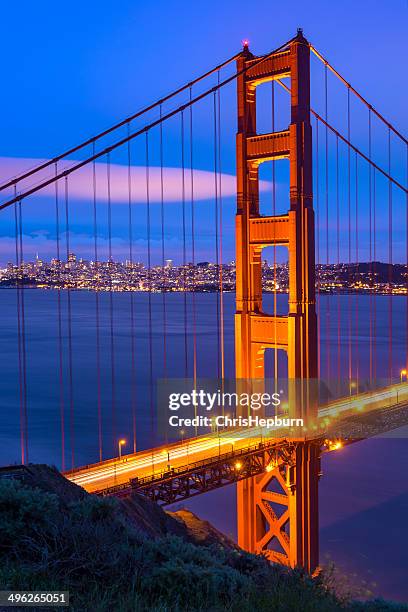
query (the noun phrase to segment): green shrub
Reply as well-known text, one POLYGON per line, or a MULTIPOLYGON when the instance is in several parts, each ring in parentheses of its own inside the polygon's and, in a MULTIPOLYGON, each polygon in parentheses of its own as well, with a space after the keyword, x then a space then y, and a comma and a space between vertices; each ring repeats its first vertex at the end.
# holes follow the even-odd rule
POLYGON ((313 578, 304 571, 271 564, 263 557, 214 545, 208 547, 195 545, 173 535, 155 539, 142 536, 130 523, 117 500, 87 497, 68 506, 60 504, 56 496, 25 487, 16 482, 0 482, 0 588, 20 590, 70 590, 72 612, 174 612, 190 611, 271 612, 401 612, 408 608, 379 600, 359 603, 335 595, 330 574, 313 578))
POLYGON ((55 495, 45 493, 39 489, 33 489, 21 486, 17 481, 11 481, 0 480, 0 555, 3 550, 14 551, 27 539, 36 537, 38 539, 57 531, 58 499, 55 495))
POLYGON ((75 521, 88 520, 94 522, 101 522, 114 519, 118 514, 118 501, 114 498, 110 498, 108 497, 102 498, 94 496, 89 496, 84 499, 70 505, 70 512, 72 520, 75 521))

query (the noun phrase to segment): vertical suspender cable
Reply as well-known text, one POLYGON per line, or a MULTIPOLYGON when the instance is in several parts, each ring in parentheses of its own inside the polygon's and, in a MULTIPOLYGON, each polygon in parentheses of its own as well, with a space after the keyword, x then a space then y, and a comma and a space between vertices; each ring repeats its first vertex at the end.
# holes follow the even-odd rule
POLYGON ((183 249, 183 302, 184 324, 184 360, 185 378, 188 378, 188 340, 187 317, 187 285, 186 278, 187 272, 186 249, 186 206, 185 183, 185 157, 184 134, 184 111, 182 111, 180 115, 181 121, 181 155, 182 177, 182 227, 183 249))
MULTIPOLYGON (((164 201, 164 162, 163 139, 163 123, 160 122, 159 130, 160 132, 160 202, 161 224, 161 250, 162 270, 162 274, 165 275, 165 234, 164 230, 165 226, 164 201)), ((167 306, 166 302, 167 298, 166 294, 167 290, 166 282, 162 289, 162 312, 163 334, 163 378, 166 378, 167 374, 167 306)), ((160 118, 162 118, 162 106, 161 104, 159 110, 160 114, 160 118)), ((191 95, 191 87, 190 89, 190 97, 191 95)), ((191 106, 190 108, 190 114, 191 112, 191 106)))
MULTIPOLYGON (((72 312, 71 303, 70 278, 69 278, 66 285, 67 289, 67 307, 68 329, 68 369, 69 391, 69 411, 70 433, 71 459, 71 468, 75 468, 75 442, 74 419, 74 406, 73 383, 73 362, 72 339, 72 312)), ((66 233, 66 255, 69 275, 70 265, 69 261, 70 247, 70 236, 69 213, 69 191, 68 178, 66 175, 64 187, 65 197, 65 211, 66 233)))
MULTIPOLYGON (((131 142, 129 139, 127 148, 128 182, 128 200, 129 252, 129 269, 130 285, 129 289, 130 297, 130 316, 131 332, 130 336, 131 344, 131 403, 132 425, 133 448, 133 452, 136 452, 136 391, 136 370, 135 347, 134 302, 134 286, 133 288, 134 276, 133 247, 133 228, 132 205, 132 187, 131 164, 131 142)), ((128 124, 128 135, 130 135, 130 124, 128 124)))
POLYGON ((147 236, 148 291, 148 323, 149 345, 149 389, 151 433, 151 442, 153 447, 154 437, 154 425, 153 402, 153 348, 152 325, 152 302, 151 263, 151 230, 150 207, 150 179, 149 156, 149 132, 146 130, 145 151, 145 163, 146 195, 147 236))
MULTIPOLYGON (((372 385, 373 377, 373 322, 372 318, 373 296, 373 277, 372 254, 372 168, 371 163, 368 164, 369 176, 369 281, 370 285, 369 302, 369 370, 370 386, 372 385)), ((372 149, 371 112, 371 107, 368 110, 368 152, 371 161, 372 149)))
POLYGON ((114 333, 114 318, 113 295, 112 275, 114 268, 114 264, 112 254, 112 218, 111 195, 111 177, 110 154, 108 152, 106 165, 107 173, 107 197, 108 219, 108 247, 109 259, 108 263, 109 273, 109 308, 110 330, 110 345, 111 367, 111 401, 112 431, 113 451, 116 451, 117 430, 116 415, 116 392, 115 369, 115 356, 114 333))
MULTIPOLYGON (((61 440, 61 462, 62 470, 65 471, 65 408, 64 395, 63 372, 63 354, 62 331, 61 293, 61 265, 60 242, 59 200, 59 196, 58 181, 55 181, 55 204, 56 226, 56 250, 58 282, 57 291, 58 330, 58 369, 59 391, 60 418, 61 440)), ((55 166, 55 175, 58 175, 58 164, 56 161, 55 166)))
MULTIPOLYGON (((22 371, 23 393, 24 429, 25 427, 25 459, 28 463, 28 426, 27 403, 27 369, 26 346, 25 306, 24 280, 21 285, 20 297, 21 317, 21 335, 22 357, 22 371)), ((18 203, 19 223, 19 228, 20 232, 19 236, 20 252, 20 263, 23 275, 24 258, 23 251, 23 230, 22 207, 22 203, 20 199, 18 203)))
MULTIPOLYGON (((14 205, 15 237, 15 245, 16 275, 16 292, 17 322, 18 358, 19 401, 20 411, 20 432, 21 454, 21 461, 24 465, 26 461, 25 446, 25 431, 26 433, 24 410, 24 402, 23 397, 24 393, 23 384, 22 352, 21 315, 21 298, 20 293, 22 281, 22 271, 19 252, 19 228, 17 210, 17 201, 14 205)), ((14 194, 16 197, 16 185, 14 188, 14 194)))
MULTIPOLYGON (((277 330, 277 272, 276 249, 276 244, 273 245, 273 259, 274 281, 273 303, 274 325, 274 370, 275 392, 277 392, 278 366, 277 330)), ((273 216, 276 216, 276 169, 275 158, 272 161, 272 212, 273 216)), ((272 89, 271 93, 272 97, 272 133, 275 133, 275 83, 272 79, 272 89)))
MULTIPOLYGON (((193 154, 193 105, 190 104, 189 112, 190 134, 190 170, 191 192, 191 234, 192 256, 192 262, 193 266, 192 275, 192 300, 193 346, 193 373, 194 389, 196 389, 197 383, 197 342, 196 319, 196 281, 195 258, 195 206, 194 183, 193 154)), ((192 87, 190 87, 189 91, 190 103, 192 99, 192 87)), ((195 417, 196 415, 196 406, 195 408, 195 417)))
MULTIPOLYGON (((214 191, 215 213, 214 219, 215 223, 215 255, 216 261, 215 265, 217 276, 219 273, 219 247, 218 224, 218 190, 217 167, 218 164, 217 159, 217 122, 216 99, 216 92, 213 93, 213 116, 214 138, 214 191)), ((220 320, 219 297, 217 290, 216 297, 216 310, 217 332, 217 376, 219 380, 221 376, 220 351, 220 320)))
MULTIPOLYGON (((406 336, 406 353, 405 368, 408 372, 408 194, 406 194, 406 270, 407 274, 406 279, 406 336)), ((408 145, 406 151, 406 169, 407 185, 408 183, 408 145)))
POLYGON ((321 352, 320 339, 321 335, 320 316, 320 238, 320 196, 319 173, 319 124, 316 116, 316 195, 316 225, 317 229, 316 234, 317 270, 317 300, 316 298, 317 306, 317 338, 318 348, 317 346, 318 354, 318 377, 320 377, 321 371, 321 352))
MULTIPOLYGON (((220 89, 219 87, 217 91, 218 121, 218 169, 219 185, 218 189, 219 201, 219 281, 220 303, 220 337, 221 359, 221 375, 222 385, 224 385, 225 371, 225 359, 224 336, 224 307, 223 284, 223 223, 222 200, 222 177, 221 154, 221 112, 220 89)), ((220 82, 220 73, 218 70, 218 86, 220 82)))
MULTIPOLYGON (((357 393, 359 389, 359 299, 358 290, 355 293, 355 344, 354 342, 355 350, 356 377, 357 393)), ((358 207, 359 203, 358 198, 358 156, 356 152, 355 157, 355 221, 356 231, 355 242, 356 264, 356 268, 359 272, 359 245, 358 236, 359 232, 358 223, 358 207)), ((360 276, 358 273, 358 279, 360 276)))
MULTIPOLYGON (((325 194, 326 232, 326 265, 328 268, 329 262, 329 162, 328 149, 329 145, 328 138, 328 127, 326 125, 325 134, 325 194)), ((327 379, 330 379, 330 294, 327 294, 326 328, 326 375, 327 379)), ((325 120, 328 124, 328 69, 326 64, 325 69, 325 120)))
MULTIPOLYGON (((97 193, 96 170, 96 163, 94 159, 92 166, 93 200, 93 220, 94 242, 94 262, 95 284, 95 322, 96 344, 96 374, 97 408, 98 430, 98 438, 99 460, 102 461, 103 457, 102 430, 101 388, 101 370, 100 347, 100 320, 99 297, 99 286, 100 282, 99 275, 98 250, 97 231, 97 193)), ((93 154, 95 154, 95 144, 93 144, 93 154)))
MULTIPOLYGON (((189 112, 190 134, 190 168, 191 194, 191 234, 192 256, 192 314, 193 336, 193 388, 197 389, 197 333, 196 310, 196 279, 195 256, 195 206, 194 183, 193 154, 193 105, 190 104, 189 112)), ((192 99, 192 88, 190 85, 189 92, 190 103, 192 99)), ((194 405, 194 416, 197 417, 197 407, 194 405)), ((195 426, 195 435, 198 436, 198 428, 195 426)))
MULTIPOLYGON (((340 213, 339 174, 339 139, 337 135, 336 140, 336 247, 337 255, 336 260, 339 271, 340 268, 340 213)), ((340 292, 337 290, 337 378, 340 384, 341 374, 341 319, 340 292)))
MULTIPOLYGON (((350 393, 351 391, 352 369, 352 324, 351 301, 350 287, 351 285, 351 153, 349 145, 347 149, 348 158, 347 156, 348 174, 348 262, 349 266, 348 277, 348 281, 349 287, 347 300, 348 304, 348 372, 350 387, 350 393)), ((351 126, 350 107, 350 90, 348 87, 347 92, 347 138, 350 143, 351 126)))
MULTIPOLYGON (((392 383, 392 374, 393 366, 392 362, 393 352, 393 340, 392 336, 393 330, 393 302, 392 289, 393 273, 392 269, 393 263, 393 249, 392 240, 393 238, 392 233, 393 229, 392 200, 392 183, 390 179, 388 182, 388 200, 389 232, 389 263, 388 272, 389 290, 388 311, 389 325, 389 355, 388 359, 389 365, 389 382, 392 383)), ((391 177, 391 131, 388 127, 388 173, 391 177)))
MULTIPOLYGON (((373 174, 373 257, 374 261, 373 268, 373 274, 374 280, 376 277, 376 259, 377 255, 376 240, 376 170, 374 167, 373 174)), ((377 322, 377 301, 374 295, 373 304, 373 377, 376 381, 377 371, 377 344, 376 340, 377 322)))

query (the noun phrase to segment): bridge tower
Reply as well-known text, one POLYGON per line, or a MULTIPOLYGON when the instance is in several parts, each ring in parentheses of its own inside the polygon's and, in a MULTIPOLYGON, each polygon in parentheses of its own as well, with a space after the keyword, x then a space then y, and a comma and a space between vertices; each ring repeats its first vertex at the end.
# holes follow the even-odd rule
MULTIPOLYGON (((309 386, 298 382, 317 378, 317 345, 315 293, 314 218, 312 188, 312 133, 310 121, 310 59, 309 44, 299 29, 297 35, 285 48, 264 58, 254 57, 246 45, 237 61, 238 125, 237 142, 236 289, 235 342, 237 379, 264 379, 264 351, 271 348, 287 351, 289 384, 292 389, 290 402, 297 416, 305 415, 312 409, 309 392, 303 390, 309 386), (273 316, 262 311, 262 248, 273 245, 282 245, 288 248, 289 270, 289 310, 287 316, 273 316), (291 122, 287 130, 266 134, 256 134, 256 87, 262 83, 284 77, 291 78, 291 122), (259 166, 263 161, 288 159, 290 166, 289 212, 278 216, 261 216, 259 210, 259 166)), ((318 490, 319 452, 316 446, 299 439, 283 457, 263 475, 237 483, 238 509, 238 538, 240 546, 251 552, 264 552, 273 560, 293 566, 300 565, 312 572, 318 565, 318 490)))

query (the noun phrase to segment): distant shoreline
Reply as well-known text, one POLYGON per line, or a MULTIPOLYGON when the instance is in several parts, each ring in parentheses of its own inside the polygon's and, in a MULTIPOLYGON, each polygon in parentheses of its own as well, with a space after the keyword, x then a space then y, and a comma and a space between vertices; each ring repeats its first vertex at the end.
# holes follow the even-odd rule
MULTIPOLYGON (((127 288, 122 289, 106 287, 97 289, 90 287, 66 287, 29 285, 24 284, 19 287, 15 284, 0 284, 0 290, 11 289, 13 290, 18 288, 26 290, 51 291, 66 291, 68 290, 77 292, 108 293, 112 291, 112 293, 167 294, 199 294, 220 293, 217 289, 201 289, 183 291, 178 289, 165 291, 161 290, 145 290, 135 289, 131 290, 127 288)), ((404 292, 400 291, 392 291, 392 292, 367 289, 356 289, 326 290, 319 290, 316 286, 316 294, 323 295, 377 295, 399 297, 408 297, 408 289, 404 292)), ((277 290, 276 294, 288 295, 288 290, 277 290)), ((263 289, 262 294, 275 294, 273 290, 263 289)), ((235 289, 223 289, 223 293, 235 293, 235 289)))

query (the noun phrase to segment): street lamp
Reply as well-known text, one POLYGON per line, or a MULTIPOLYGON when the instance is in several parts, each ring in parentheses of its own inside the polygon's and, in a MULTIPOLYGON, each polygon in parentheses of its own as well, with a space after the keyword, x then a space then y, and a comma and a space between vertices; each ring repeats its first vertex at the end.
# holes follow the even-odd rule
POLYGON ((407 381, 407 369, 402 369, 400 372, 400 381, 403 382, 403 381, 404 376, 407 381))
POLYGON ((170 451, 166 449, 164 452, 167 456, 167 461, 169 467, 170 464, 170 451))
POLYGON ((120 439, 118 443, 119 459, 121 459, 122 455, 122 445, 123 447, 126 443, 126 440, 124 439, 120 439))
POLYGON ((184 436, 185 432, 183 428, 182 430, 180 430, 181 437, 182 441, 183 444, 184 441, 184 436))

